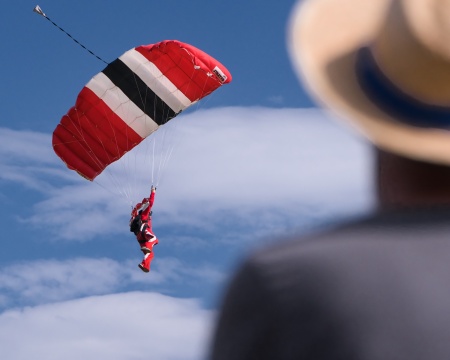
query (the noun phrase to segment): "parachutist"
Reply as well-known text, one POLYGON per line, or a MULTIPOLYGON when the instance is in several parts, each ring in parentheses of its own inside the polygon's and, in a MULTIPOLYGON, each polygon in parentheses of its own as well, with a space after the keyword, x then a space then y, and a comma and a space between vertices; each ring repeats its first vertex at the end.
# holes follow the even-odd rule
POLYGON ((150 272, 150 264, 154 257, 153 246, 158 244, 158 240, 152 229, 152 212, 151 210, 154 203, 156 188, 152 184, 150 196, 148 198, 144 198, 140 203, 136 204, 131 213, 131 218, 129 223, 130 231, 134 233, 139 244, 140 244, 140 248, 144 255, 144 258, 139 265, 140 269, 145 272, 150 272))

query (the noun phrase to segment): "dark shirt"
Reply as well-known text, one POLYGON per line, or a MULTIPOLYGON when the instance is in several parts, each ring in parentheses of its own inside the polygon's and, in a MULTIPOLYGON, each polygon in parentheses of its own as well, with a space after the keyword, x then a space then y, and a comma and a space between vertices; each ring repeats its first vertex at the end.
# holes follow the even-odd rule
POLYGON ((232 280, 225 297, 219 316, 210 356, 210 360, 295 360, 303 359, 314 360, 328 359, 363 360, 448 360, 450 356, 450 208, 383 213, 339 228, 326 233, 305 238, 279 242, 252 255, 244 262, 232 280))

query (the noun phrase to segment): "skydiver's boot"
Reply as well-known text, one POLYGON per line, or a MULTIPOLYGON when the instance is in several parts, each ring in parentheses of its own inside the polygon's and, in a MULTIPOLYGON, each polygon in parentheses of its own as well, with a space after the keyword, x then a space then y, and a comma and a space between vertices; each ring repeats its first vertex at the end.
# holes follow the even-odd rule
POLYGON ((151 252, 146 254, 145 255, 143 261, 139 264, 139 268, 143 271, 147 273, 150 271, 150 264, 154 256, 153 252, 151 252))

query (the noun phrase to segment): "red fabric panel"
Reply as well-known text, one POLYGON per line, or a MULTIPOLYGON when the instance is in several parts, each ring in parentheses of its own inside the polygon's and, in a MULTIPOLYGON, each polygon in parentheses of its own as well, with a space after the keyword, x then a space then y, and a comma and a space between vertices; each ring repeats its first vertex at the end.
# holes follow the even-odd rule
MULTIPOLYGON (((75 136, 60 123, 54 131, 52 140, 55 153, 65 162, 69 169, 76 170, 81 175, 89 180, 93 180, 97 174, 101 172, 102 165, 95 162, 95 159, 89 156, 88 148, 84 147, 82 142, 78 141, 75 136)), ((63 119, 68 116, 66 115, 62 119, 63 122, 63 119)))
POLYGON ((135 50, 139 52, 158 67, 163 74, 181 91, 192 101, 199 100, 212 92, 222 85, 231 81, 232 77, 229 71, 218 61, 209 55, 191 45, 174 40, 160 42, 156 44, 137 47, 135 50), (227 77, 226 81, 222 82, 213 74, 213 70, 217 65, 227 77), (194 65, 201 68, 196 70, 194 65))
POLYGON ((113 156, 122 156, 124 152, 128 151, 141 142, 143 139, 117 115, 94 93, 90 89, 85 87, 78 96, 75 107, 81 112, 85 113, 91 123, 91 133, 95 134, 97 138, 101 141, 103 145, 110 149, 109 153, 113 156))
POLYGON ((53 135, 53 141, 54 151, 67 165, 71 169, 75 170, 87 179, 92 180, 103 171, 105 167, 118 159, 144 139, 137 134, 100 99, 89 88, 83 88, 77 99, 76 106, 70 109, 67 115, 63 116, 53 135))

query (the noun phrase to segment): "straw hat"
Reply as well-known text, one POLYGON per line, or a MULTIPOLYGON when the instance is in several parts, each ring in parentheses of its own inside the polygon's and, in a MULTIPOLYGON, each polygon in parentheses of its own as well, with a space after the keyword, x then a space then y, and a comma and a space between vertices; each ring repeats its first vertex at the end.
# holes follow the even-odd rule
POLYGON ((347 120, 377 146, 393 153, 420 160, 450 165, 450 0, 303 0, 294 8, 291 18, 289 32, 289 49, 294 66, 300 77, 317 101, 347 120))

